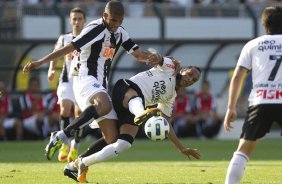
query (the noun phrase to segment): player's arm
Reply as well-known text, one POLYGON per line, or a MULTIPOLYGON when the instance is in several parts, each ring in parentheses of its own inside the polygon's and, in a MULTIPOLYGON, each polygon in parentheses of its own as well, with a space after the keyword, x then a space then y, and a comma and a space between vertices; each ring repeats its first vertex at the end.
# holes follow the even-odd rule
POLYGON ((167 116, 163 113, 161 113, 161 117, 162 116, 169 122, 170 130, 168 135, 168 139, 172 142, 181 153, 185 155, 191 160, 191 157, 189 156, 192 156, 197 159, 200 159, 200 153, 195 149, 185 147, 180 141, 176 135, 173 128, 171 124, 171 118, 167 116))
POLYGON ((249 70, 241 66, 237 66, 232 77, 229 89, 229 94, 227 110, 224 121, 224 127, 226 131, 230 131, 230 129, 234 127, 231 126, 231 122, 233 122, 237 117, 236 107, 239 95, 240 95, 241 90, 244 78, 247 76, 248 71, 249 70))
MULTIPOLYGON (((49 82, 53 81, 55 75, 57 62, 60 60, 58 59, 50 61, 50 63, 48 71, 47 78, 49 82)), ((55 45, 53 52, 63 47, 64 45, 64 38, 62 34, 58 39, 55 45)))
POLYGON ((52 60, 50 63, 48 71, 48 75, 47 78, 48 76, 48 80, 49 82, 53 81, 55 75, 57 63, 59 61, 57 58, 56 60, 52 60))
POLYGON ((64 56, 69 53, 75 50, 75 48, 73 44, 71 43, 67 45, 66 46, 51 53, 36 61, 33 61, 28 63, 24 66, 23 71, 25 73, 30 71, 30 70, 39 68, 42 65, 53 60, 59 59, 59 58, 64 56))
POLYGON ((161 64, 163 62, 163 58, 160 54, 156 52, 152 52, 147 50, 142 50, 139 48, 135 50, 132 53, 132 54, 135 58, 137 61, 145 63, 150 65, 154 65, 153 66, 161 64))

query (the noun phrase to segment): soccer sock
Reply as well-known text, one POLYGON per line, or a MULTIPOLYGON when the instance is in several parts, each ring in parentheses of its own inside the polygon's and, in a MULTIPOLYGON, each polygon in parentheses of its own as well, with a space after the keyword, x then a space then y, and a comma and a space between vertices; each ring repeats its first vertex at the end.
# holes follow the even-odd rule
POLYGON ((80 143, 75 140, 77 139, 73 139, 71 142, 71 147, 75 149, 78 149, 80 144, 78 144, 80 143))
POLYGON ((70 122, 70 117, 66 117, 62 116, 60 118, 60 130, 62 130, 68 126, 70 122))
POLYGON ((118 156, 118 154, 125 150, 130 148, 131 147, 131 143, 128 142, 128 141, 120 139, 118 139, 115 143, 111 144, 110 144, 102 149, 102 150, 96 153, 86 157, 82 158, 82 163, 86 164, 85 165, 85 166, 89 166, 95 163, 104 161, 114 157, 118 156))
POLYGON ((87 149, 84 153, 79 156, 84 157, 86 157, 95 153, 101 150, 106 146, 108 145, 104 139, 105 138, 101 138, 99 139, 87 149))
POLYGON ((82 135, 83 131, 84 128, 80 129, 80 130, 75 132, 73 141, 72 144, 73 142, 72 147, 73 145, 75 149, 77 149, 79 145, 82 135))
POLYGON ((137 116, 142 113, 145 109, 142 102, 142 98, 141 98, 137 96, 136 96, 132 98, 131 98, 128 103, 129 109, 130 112, 136 116, 137 116))
POLYGON ((225 180, 225 184, 238 184, 243 176, 244 175, 244 171, 247 163, 249 159, 247 155, 241 152, 237 151, 238 152, 234 152, 233 157, 230 162, 229 165, 227 172, 226 178, 225 180))
POLYGON ((99 116, 95 108, 95 106, 91 105, 85 109, 78 117, 74 119, 74 121, 67 126, 64 130, 65 133, 67 137, 71 137, 72 136, 71 134, 72 130, 79 130, 81 126, 82 127, 86 125, 84 124, 88 124, 92 122, 88 120, 91 120, 92 118, 97 119, 99 118, 99 116))
POLYGON ((70 144, 69 139, 66 135, 63 130, 59 131, 58 131, 56 135, 60 140, 62 140, 65 145, 69 146, 70 144))

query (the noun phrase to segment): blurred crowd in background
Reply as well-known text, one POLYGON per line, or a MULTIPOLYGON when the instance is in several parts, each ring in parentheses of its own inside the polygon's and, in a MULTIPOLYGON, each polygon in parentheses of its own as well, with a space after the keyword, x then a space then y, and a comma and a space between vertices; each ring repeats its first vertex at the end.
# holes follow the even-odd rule
MULTIPOLYGON (((24 92, 13 94, 9 93, 6 89, 6 85, 4 82, 0 82, 0 140, 43 140, 50 136, 50 132, 59 130, 60 112, 56 91, 42 92, 41 87, 40 79, 37 77, 31 77, 28 84, 28 89, 24 92)), ((102 136, 97 130, 97 134, 93 134, 93 138, 102 136)))
MULTIPOLYGON (((123 0, 123 2, 133 2, 152 3, 170 3, 189 4, 203 4, 205 5, 217 3, 259 3, 264 2, 268 3, 277 2, 281 2, 281 0, 123 0)), ((60 3, 79 2, 93 3, 98 2, 106 2, 103 0, 0 0, 0 2, 16 2, 25 4, 34 5, 40 3, 51 4, 56 3, 60 3)))
POLYGON ((6 84, 0 81, 0 90, 1 94, 0 99, 0 139, 3 140, 37 140, 44 139, 49 135, 51 131, 59 130, 59 113, 60 111, 59 106, 57 103, 58 98, 57 97, 56 92, 51 92, 44 94, 41 92, 40 81, 38 77, 32 77, 29 81, 27 91, 19 94, 11 94, 6 91, 6 84))

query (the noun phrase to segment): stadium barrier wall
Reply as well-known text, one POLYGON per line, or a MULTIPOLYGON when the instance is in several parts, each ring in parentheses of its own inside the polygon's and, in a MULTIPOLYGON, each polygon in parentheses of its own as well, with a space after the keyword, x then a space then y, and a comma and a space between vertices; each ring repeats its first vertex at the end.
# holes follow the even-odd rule
MULTIPOLYGON (((165 20, 165 35, 164 39, 239 39, 250 39, 254 36, 253 31, 254 21, 250 18, 194 18, 180 17, 182 18, 167 17, 165 20)), ((61 27, 59 18, 55 16, 29 16, 27 15, 22 18, 22 38, 27 39, 56 39, 60 33, 61 27)), ((156 17, 126 17, 124 20, 123 27, 129 32, 131 37, 135 39, 157 39, 161 38, 160 25, 160 20, 156 17)), ((68 33, 71 29, 69 24, 68 17, 66 17, 66 30, 68 33)), ((258 29, 259 35, 263 34, 263 30, 261 26, 258 29)), ((90 21, 96 17, 88 17, 87 20, 90 21)))

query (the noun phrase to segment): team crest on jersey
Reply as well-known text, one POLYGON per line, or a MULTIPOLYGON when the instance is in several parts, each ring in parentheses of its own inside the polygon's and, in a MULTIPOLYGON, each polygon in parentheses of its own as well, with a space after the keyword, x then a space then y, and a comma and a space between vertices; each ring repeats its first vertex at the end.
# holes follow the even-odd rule
POLYGON ((100 84, 95 83, 94 82, 93 87, 98 88, 100 88, 100 84))

